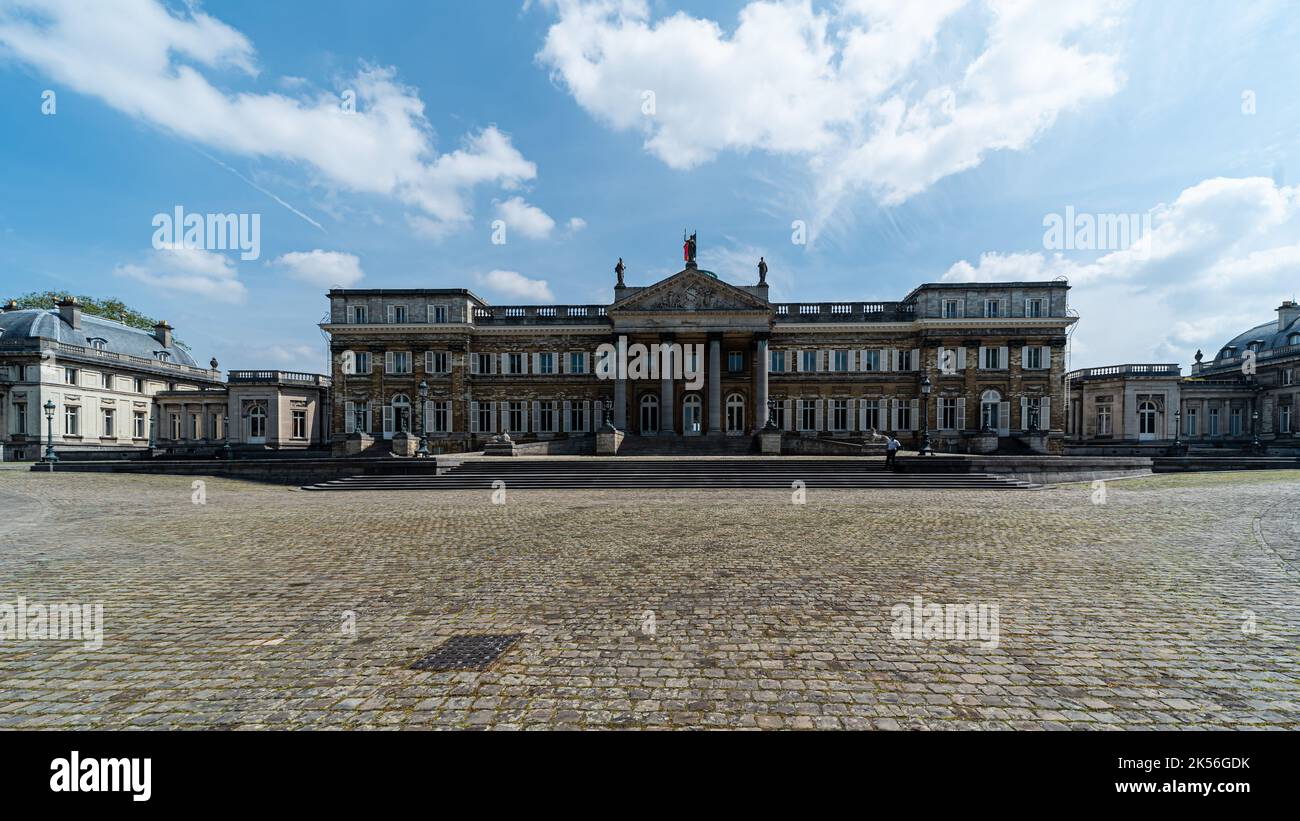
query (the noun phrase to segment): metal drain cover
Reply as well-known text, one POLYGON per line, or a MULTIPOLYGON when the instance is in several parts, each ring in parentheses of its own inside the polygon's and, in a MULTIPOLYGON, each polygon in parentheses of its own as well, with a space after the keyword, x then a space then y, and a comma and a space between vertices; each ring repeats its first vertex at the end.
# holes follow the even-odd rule
POLYGON ((523 634, 494 634, 492 635, 460 635, 449 638, 443 645, 417 661, 410 667, 414 670, 484 670, 516 642, 521 638, 523 634))

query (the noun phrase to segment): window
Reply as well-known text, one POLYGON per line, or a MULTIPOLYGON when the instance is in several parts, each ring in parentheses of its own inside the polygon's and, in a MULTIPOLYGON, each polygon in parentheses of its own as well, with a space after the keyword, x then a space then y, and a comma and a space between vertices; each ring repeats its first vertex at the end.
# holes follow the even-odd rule
POLYGON ((880 371, 880 351, 874 349, 861 352, 862 359, 861 366, 861 370, 866 371, 880 371))
POLYGON ((848 430, 850 426, 849 411, 849 404, 848 400, 832 400, 831 405, 832 414, 831 423, 831 430, 840 431, 848 430))
POLYGON ((875 399, 870 400, 862 400, 863 412, 863 422, 864 430, 869 430, 874 431, 880 429, 880 401, 875 399))
POLYGON ((495 428, 493 416, 493 403, 487 402, 480 402, 478 408, 478 429, 479 433, 483 434, 492 432, 495 428))
POLYGON ((407 322, 407 315, 406 306, 402 305, 393 305, 389 307, 389 320, 391 324, 398 324, 407 322))
POLYGON ((733 393, 727 396, 725 403, 726 413, 726 432, 737 433, 741 432, 745 429, 744 410, 744 400, 740 394, 733 393))
POLYGON ((26 434, 28 430, 27 405, 24 403, 14 403, 15 421, 15 433, 20 434, 26 434))
POLYGON ((817 365, 818 351, 801 351, 801 365, 800 369, 805 372, 810 372, 818 370, 817 365))
POLYGON ((1026 369, 1042 369, 1042 348, 1038 346, 1030 346, 1025 349, 1025 360, 1021 366, 1026 369))
POLYGON ((553 374, 555 370, 554 354, 550 353, 538 353, 537 358, 538 367, 536 371, 540 374, 553 374))
POLYGON ((451 429, 450 401, 442 400, 431 401, 431 415, 426 424, 431 432, 443 434, 449 433, 451 429))
POLYGON ((1279 416, 1278 433, 1287 434, 1291 432, 1291 409, 1289 405, 1281 405, 1279 408, 1279 416))
POLYGON ((292 437, 295 439, 306 439, 307 424, 306 410, 292 410, 292 437))
POLYGON ((64 383, 68 385, 78 385, 78 369, 71 367, 64 367, 64 383))
POLYGON ((584 403, 580 401, 574 401, 570 403, 569 412, 569 430, 573 432, 581 432, 586 431, 588 427, 587 423, 584 403))
POLYGON ((411 419, 411 402, 405 394, 398 393, 394 395, 390 401, 393 427, 393 432, 410 432, 412 428, 411 419))
POLYGON ((836 372, 847 372, 849 368, 848 364, 849 354, 848 350, 837 350, 833 352, 833 370, 836 372))
POLYGON ((145 393, 145 380, 138 377, 133 379, 133 388, 135 393, 141 394, 145 393))
POLYGON ((1293 370, 1289 368, 1281 370, 1281 384, 1284 386, 1289 386, 1293 384, 1293 370))
POLYGON ((1230 425, 1231 425, 1230 432, 1232 436, 1238 436, 1242 434, 1243 428, 1243 413, 1241 408, 1234 408, 1231 410, 1230 425))
POLYGON ((655 433, 659 430, 658 403, 658 398, 652 395, 644 395, 640 401, 640 429, 643 434, 655 433))
POLYGON ((391 372, 398 374, 407 374, 411 373, 411 358, 409 352, 402 351, 390 352, 392 363, 392 367, 391 372))
POLYGON ((479 353, 475 355, 478 361, 478 374, 491 374, 495 371, 494 366, 495 359, 494 355, 487 353, 479 353))
POLYGON ((358 351, 354 353, 355 373, 360 374, 367 374, 371 372, 371 353, 358 351))
POLYGON ((195 440, 201 440, 203 436, 202 421, 200 415, 192 412, 189 416, 190 426, 189 426, 191 438, 195 440))
POLYGON ((369 426, 367 423, 368 407, 368 403, 356 403, 353 408, 353 430, 356 432, 369 432, 369 426))
POLYGON ((1213 437, 1220 436, 1220 412, 1218 408, 1213 407, 1209 409, 1208 430, 1208 434, 1213 437))
POLYGON ((102 417, 102 436, 107 437, 115 437, 115 416, 114 409, 108 408, 104 408, 101 413, 102 417))
POLYGON ((173 440, 180 440, 181 436, 181 422, 180 415, 176 413, 169 414, 170 430, 170 438, 173 440))
POLYGON ((996 318, 1001 316, 1001 301, 997 299, 985 299, 985 317, 992 318, 996 318))
POLYGON ((261 439, 266 436, 266 425, 267 413, 265 407, 259 404, 254 406, 250 412, 250 438, 261 439))
POLYGON ((816 404, 815 400, 799 400, 799 430, 815 431, 817 429, 816 416, 816 404))
POLYGON ((732 373, 737 373, 743 371, 743 352, 737 351, 732 351, 728 353, 728 371, 732 373))
POLYGON ((585 352, 570 352, 569 357, 569 373, 581 374, 587 372, 586 361, 586 356, 585 352))
POLYGON ((364 305, 354 305, 352 308, 352 320, 354 324, 366 324, 368 321, 368 308, 364 305))
POLYGON ((1186 423, 1186 435, 1190 437, 1198 436, 1198 423, 1197 408, 1189 408, 1185 411, 1186 423))
POLYGON ((447 307, 443 305, 430 306, 430 321, 439 324, 447 322, 447 307))
POLYGON ((157 361, 167 363, 170 359, 170 354, 165 351, 159 351, 155 353, 157 361))
POLYGON ((101 338, 93 338, 88 340, 90 342, 90 346, 95 350, 99 351, 103 351, 107 349, 107 341, 101 338))
POLYGON ((1300 332, 1296 332, 1288 335, 1287 340, 1287 345, 1300 345, 1300 332))
POLYGON ((430 351, 426 358, 426 369, 428 373, 435 374, 444 374, 450 372, 449 359, 449 353, 444 351, 430 351))
POLYGON ((1041 318, 1043 315, 1043 300, 1039 298, 1026 300, 1026 307, 1025 316, 1031 318, 1041 318))
POLYGON ((897 370, 902 371, 910 371, 914 369, 913 359, 911 350, 899 350, 897 353, 897 370))
POLYGON ((508 403, 508 423, 510 432, 526 432, 525 411, 525 403, 518 401, 508 403))
POLYGON ((109 390, 113 389, 113 378, 112 374, 106 373, 101 373, 101 379, 102 387, 109 390))
POLYGON ((786 402, 777 400, 772 408, 771 413, 772 420, 777 429, 781 430, 785 429, 786 423, 786 402))
POLYGON ((1108 405, 1097 405, 1096 410, 1096 434, 1099 436, 1107 436, 1112 435, 1112 406, 1108 405))
POLYGON ((939 428, 942 430, 958 430, 958 405, 959 399, 947 397, 939 398, 939 428))
POLYGON ((79 415, 79 408, 76 406, 66 406, 64 415, 65 417, 65 436, 80 436, 79 415))
POLYGON ((1005 367, 1001 357, 1001 348, 997 347, 987 347, 982 349, 984 360, 982 364, 984 369, 1001 369, 1005 367))
POLYGON ((910 430, 912 427, 911 403, 905 400, 899 400, 897 404, 897 420, 896 430, 910 430))
POLYGON ((943 301, 942 312, 942 316, 947 319, 958 318, 961 316, 960 309, 960 302, 955 299, 947 299, 943 301))
POLYGON ((1002 400, 999 392, 995 390, 987 390, 981 394, 980 402, 981 414, 981 429, 1001 431, 1002 416, 1001 412, 1002 400))
POLYGON ((524 373, 524 358, 522 353, 512 353, 508 355, 508 363, 509 367, 508 372, 511 374, 520 374, 524 373))
POLYGON ((770 353, 770 370, 775 373, 785 372, 786 368, 786 351, 771 350, 770 353))

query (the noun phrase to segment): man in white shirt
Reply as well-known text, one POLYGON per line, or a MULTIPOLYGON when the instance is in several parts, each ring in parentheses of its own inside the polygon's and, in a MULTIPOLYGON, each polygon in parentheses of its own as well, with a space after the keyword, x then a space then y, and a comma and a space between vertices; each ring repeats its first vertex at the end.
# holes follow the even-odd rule
POLYGON ((888 437, 886 456, 886 466, 891 469, 896 469, 896 460, 897 452, 901 445, 899 441, 890 434, 888 437))

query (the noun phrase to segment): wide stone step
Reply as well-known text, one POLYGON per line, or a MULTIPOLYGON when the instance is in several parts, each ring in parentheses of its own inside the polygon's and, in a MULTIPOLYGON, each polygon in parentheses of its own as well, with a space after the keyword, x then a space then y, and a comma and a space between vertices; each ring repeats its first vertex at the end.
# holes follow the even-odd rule
POLYGON ((725 474, 645 475, 632 474, 614 477, 573 472, 551 474, 460 476, 449 474, 438 476, 356 476, 308 486, 306 490, 479 490, 492 489, 495 482, 502 481, 509 489, 591 489, 602 490, 627 489, 790 489, 794 481, 802 481, 808 489, 829 488, 857 489, 890 488, 949 489, 1022 489, 1030 487, 1027 483, 981 474, 904 474, 884 473, 811 476, 797 473, 785 475, 725 474))

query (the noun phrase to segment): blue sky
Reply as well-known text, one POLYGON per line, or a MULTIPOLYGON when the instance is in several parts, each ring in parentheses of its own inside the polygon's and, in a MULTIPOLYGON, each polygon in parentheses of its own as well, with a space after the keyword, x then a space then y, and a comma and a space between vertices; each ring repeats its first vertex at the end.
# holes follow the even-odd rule
POLYGON ((1299 23, 1285 3, 961 2, 568 2, 170 3, 136 0, 99 3, 0 1, 0 296, 51 288, 120 298, 174 324, 202 362, 214 354, 225 367, 327 368, 320 321, 328 287, 468 287, 493 303, 609 301, 616 257, 624 257, 632 285, 678 271, 682 228, 699 230, 701 265, 734 282, 753 282, 757 257, 766 255, 777 301, 899 299, 920 282, 1070 277, 1081 321, 1073 340, 1073 367, 1132 361, 1188 362, 1198 346, 1208 353, 1294 295, 1300 267, 1300 196, 1287 171, 1300 168, 1299 23), (251 261, 221 249, 155 248, 153 218, 179 206, 187 212, 260 214, 260 255, 251 261), (1044 247, 1044 219, 1069 207, 1084 215, 1148 214, 1148 243, 1080 251, 1044 247), (796 220, 806 226, 807 244, 791 242, 796 220), (506 224, 506 242, 493 243, 493 220, 506 224))

